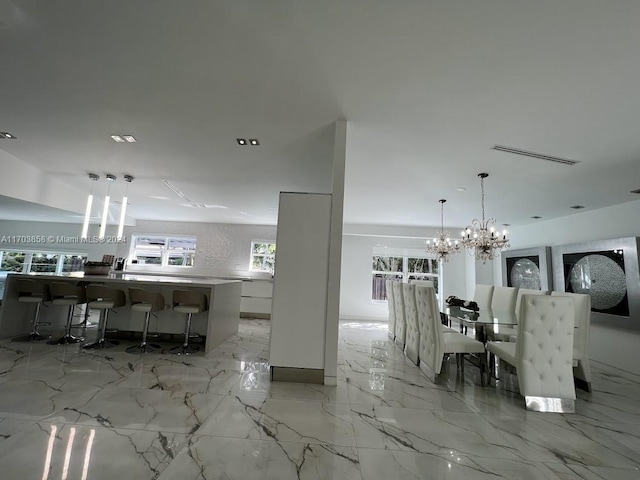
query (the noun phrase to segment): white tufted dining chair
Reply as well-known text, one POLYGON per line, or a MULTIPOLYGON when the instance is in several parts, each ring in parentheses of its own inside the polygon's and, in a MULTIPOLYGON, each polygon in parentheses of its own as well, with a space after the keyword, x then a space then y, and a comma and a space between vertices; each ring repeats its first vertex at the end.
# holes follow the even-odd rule
POLYGON ((590 351, 589 347, 590 341, 591 298, 590 294, 581 294, 565 292, 552 292, 552 296, 567 296, 574 299, 575 309, 574 337, 573 352, 573 367, 574 377, 585 383, 584 388, 591 393, 590 351))
POLYGON ((441 372, 444 356, 448 354, 458 354, 458 368, 463 369, 464 361, 463 355, 467 353, 476 353, 481 354, 481 374, 483 374, 485 349, 482 343, 472 338, 456 332, 445 331, 441 321, 434 287, 416 286, 416 302, 420 340, 419 349, 419 367, 431 381, 436 382, 441 372))
POLYGON ((494 286, 490 285, 476 284, 475 288, 474 293, 473 301, 477 303, 480 309, 487 309, 491 307, 491 304, 494 290, 494 286))
POLYGON ((517 287, 507 287, 495 286, 493 292, 491 299, 491 309, 494 310, 506 311, 515 315, 516 309, 516 304, 518 289, 517 287))
POLYGON ((419 329, 417 315, 416 297, 415 295, 416 285, 412 284, 404 284, 403 286, 405 313, 405 327, 406 333, 405 354, 414 364, 418 365, 419 351, 419 329))
POLYGON ((395 311, 395 305, 394 296, 393 281, 388 278, 385 282, 387 300, 388 310, 388 334, 391 339, 395 339, 395 326, 396 322, 395 311))
POLYGON ((405 284, 398 282, 394 282, 393 284, 395 311, 395 342, 403 349, 404 349, 406 337, 405 309, 404 300, 403 288, 405 284))
MULTIPOLYGON (((530 294, 531 295, 548 295, 547 291, 528 289, 524 289, 518 288, 515 303, 515 317, 517 322, 520 314, 520 312, 522 295, 530 294)), ((517 335, 517 326, 515 327, 501 327, 499 332, 493 333, 493 339, 504 341, 511 341, 509 340, 517 335)), ((494 291, 494 299, 496 298, 496 294, 498 287, 494 291)), ((496 305, 496 309, 501 310, 496 305)), ((504 286, 499 288, 505 288, 504 286)))
POLYGON ((522 300, 520 323, 516 342, 489 342, 486 349, 516 368, 520 393, 525 399, 525 409, 542 412, 575 413, 575 390, 572 369, 573 336, 575 311, 573 299, 568 297, 543 296, 538 295, 523 295, 522 300))

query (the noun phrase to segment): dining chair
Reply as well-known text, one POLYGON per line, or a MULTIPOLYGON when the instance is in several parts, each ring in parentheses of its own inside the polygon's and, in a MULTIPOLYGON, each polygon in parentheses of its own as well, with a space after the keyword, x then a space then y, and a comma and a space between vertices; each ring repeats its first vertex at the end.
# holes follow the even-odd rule
POLYGON ((420 341, 419 346, 419 367, 428 378, 435 383, 439 380, 445 355, 457 354, 457 368, 464 372, 464 354, 479 353, 480 364, 481 382, 484 386, 484 374, 486 370, 486 363, 485 349, 483 343, 461 333, 445 331, 441 321, 434 287, 416 286, 416 305, 417 309, 420 341))
POLYGON ((490 285, 476 284, 474 292, 473 302, 474 300, 480 309, 487 309, 491 307, 491 303, 494 290, 494 286, 490 285))
POLYGON ((540 412, 575 413, 575 391, 572 368, 574 324, 575 311, 573 298, 555 296, 523 295, 522 300, 520 324, 516 342, 488 342, 487 350, 515 368, 517 376, 520 393, 524 398, 526 409, 540 412))
POLYGON ((404 349, 406 337, 405 338, 406 333, 405 310, 403 288, 405 284, 401 282, 393 282, 395 313, 395 343, 404 349))
MULTIPOLYGON (((517 323, 520 315, 521 303, 523 295, 546 295, 550 292, 538 290, 518 288, 517 297, 516 295, 515 314, 516 321, 517 323)), ((506 341, 515 341, 515 337, 517 336, 517 325, 510 327, 501 327, 498 332, 494 332, 492 336, 493 340, 506 341)))
POLYGON ((414 364, 418 365, 419 351, 419 329, 417 315, 416 297, 415 295, 416 285, 412 284, 404 284, 403 287, 405 314, 405 329, 406 331, 405 354, 414 364))
POLYGON ((387 300, 388 312, 388 335, 393 341, 395 338, 395 323, 396 325, 395 309, 394 290, 393 286, 394 282, 388 278, 385 282, 387 300))
POLYGON ((591 299, 590 294, 582 294, 566 292, 552 292, 551 296, 560 297, 570 297, 574 299, 575 309, 574 339, 573 348, 573 369, 574 377, 579 380, 578 386, 583 386, 586 391, 591 392, 590 350, 589 348, 590 342, 591 299))
POLYGON ((516 304, 518 289, 517 287, 505 287, 498 286, 494 287, 490 305, 492 310, 500 310, 515 314, 516 310, 516 304))

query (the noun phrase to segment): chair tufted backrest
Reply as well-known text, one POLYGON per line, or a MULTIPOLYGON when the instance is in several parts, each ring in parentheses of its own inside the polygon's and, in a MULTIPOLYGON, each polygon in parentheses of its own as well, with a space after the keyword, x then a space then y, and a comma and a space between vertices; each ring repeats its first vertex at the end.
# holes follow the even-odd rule
POLYGON ((494 286, 490 285, 476 284, 474 294, 473 301, 476 302, 481 309, 488 309, 491 307, 491 303, 494 289, 494 286))
POLYGON ((514 287, 502 287, 498 286, 494 288, 491 301, 491 309, 494 310, 506 311, 515 315, 518 288, 514 287))
POLYGON ((516 319, 518 321, 520 314, 522 296, 527 294, 532 295, 546 295, 550 292, 541 290, 527 289, 519 288, 518 290, 515 309, 516 319))
POLYGON ((395 305, 394 296, 393 281, 388 278, 385 282, 387 300, 388 310, 388 328, 390 336, 393 338, 395 337, 395 325, 396 321, 395 312, 395 305))
POLYGON ((435 374, 439 374, 441 369, 443 354, 443 346, 444 342, 440 318, 435 291, 434 287, 422 286, 415 286, 416 306, 420 339, 419 352, 420 363, 424 362, 435 374))
POLYGON ((572 365, 573 349, 574 299, 567 297, 544 296, 538 295, 523 295, 521 310, 522 315, 516 345, 516 365, 521 395, 568 399, 576 399, 572 365))
POLYGON ((579 370, 583 373, 577 372, 576 376, 588 382, 591 382, 589 357, 590 359, 590 330, 591 308, 591 296, 588 294, 581 294, 566 292, 552 292, 552 296, 561 297, 569 297, 574 299, 575 311, 574 338, 573 348, 577 353, 582 362, 579 370))
POLYGON ((404 347, 406 330, 404 297, 403 290, 404 284, 400 282, 393 282, 395 312, 395 332, 396 342, 404 347))
POLYGON ((416 286, 412 284, 404 284, 403 288, 405 311, 405 328, 406 332, 405 353, 411 360, 417 363, 419 352, 419 330, 417 316, 417 310, 415 292, 416 286))

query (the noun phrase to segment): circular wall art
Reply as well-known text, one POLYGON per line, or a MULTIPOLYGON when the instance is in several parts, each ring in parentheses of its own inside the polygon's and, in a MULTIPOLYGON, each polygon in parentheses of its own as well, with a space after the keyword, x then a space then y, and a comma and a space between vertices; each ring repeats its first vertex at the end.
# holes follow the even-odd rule
POLYGON ((599 254, 589 254, 578 260, 571 268, 569 275, 569 279, 572 290, 576 293, 587 293, 591 295, 592 308, 598 310, 609 310, 619 305, 625 297, 627 292, 625 272, 621 266, 609 257, 599 254))
POLYGON ((521 288, 539 290, 541 289, 540 269, 532 260, 525 258, 520 258, 515 261, 511 268, 510 275, 510 286, 521 288))

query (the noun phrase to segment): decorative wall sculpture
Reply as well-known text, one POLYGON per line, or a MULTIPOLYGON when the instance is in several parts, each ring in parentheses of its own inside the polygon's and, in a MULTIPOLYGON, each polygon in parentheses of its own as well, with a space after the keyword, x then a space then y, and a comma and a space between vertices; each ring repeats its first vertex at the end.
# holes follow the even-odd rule
POLYGON ((615 324, 640 328, 640 326, 629 320, 640 318, 640 279, 638 261, 638 237, 624 238, 598 241, 553 247, 552 251, 554 278, 556 290, 578 293, 590 293, 592 302, 592 319, 606 321, 615 324))
POLYGON ((551 252, 550 247, 537 247, 535 248, 503 251, 501 255, 502 259, 503 286, 542 290, 550 291, 552 287, 551 264, 551 252))

